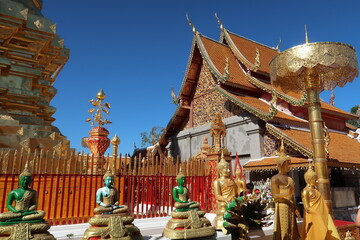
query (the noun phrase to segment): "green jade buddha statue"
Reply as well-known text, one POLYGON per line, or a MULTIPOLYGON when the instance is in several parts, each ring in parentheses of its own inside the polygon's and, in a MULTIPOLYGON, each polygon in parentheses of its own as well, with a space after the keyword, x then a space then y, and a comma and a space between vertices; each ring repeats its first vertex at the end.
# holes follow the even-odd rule
POLYGON ((11 191, 8 196, 6 203, 9 212, 1 213, 0 216, 0 225, 8 225, 20 223, 30 223, 43 222, 44 220, 45 212, 41 210, 36 210, 37 206, 37 192, 29 187, 32 181, 31 173, 29 171, 26 165, 24 171, 20 174, 19 179, 19 188, 11 191))
POLYGON ((105 174, 103 178, 104 182, 104 187, 101 188, 97 190, 96 197, 96 202, 99 206, 94 209, 94 214, 111 214, 124 213, 128 212, 128 207, 123 205, 119 205, 119 198, 118 200, 119 195, 117 189, 113 187, 114 183, 114 175, 108 170, 105 174))
POLYGON ((194 238, 207 237, 211 236, 215 234, 215 228, 211 226, 211 222, 205 217, 206 212, 200 209, 200 203, 193 201, 189 201, 188 190, 185 186, 186 178, 180 169, 176 179, 178 185, 174 187, 172 192, 174 201, 175 201, 174 208, 175 208, 171 213, 171 219, 167 223, 163 232, 163 236, 170 239, 190 239, 194 238))
POLYGON ((200 204, 197 202, 193 201, 189 201, 188 193, 188 189, 185 186, 185 178, 180 169, 180 171, 176 179, 178 186, 174 187, 172 192, 174 201, 175 201, 174 207, 176 212, 180 212, 192 210, 199 210, 200 204))
POLYGON ((109 169, 107 171, 103 176, 104 186, 98 189, 96 193, 96 200, 97 206, 94 210, 95 215, 89 219, 90 227, 85 230, 82 240, 108 239, 125 240, 144 240, 139 230, 133 223, 134 218, 129 212, 129 208, 125 205, 119 205, 119 191, 113 186, 115 177, 109 169))

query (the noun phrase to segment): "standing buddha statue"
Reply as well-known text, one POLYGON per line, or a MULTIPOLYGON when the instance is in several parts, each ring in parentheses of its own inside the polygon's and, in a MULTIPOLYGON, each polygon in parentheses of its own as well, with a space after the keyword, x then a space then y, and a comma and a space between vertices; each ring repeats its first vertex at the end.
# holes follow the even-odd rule
POLYGON ((224 220, 223 215, 226 209, 226 205, 234 200, 236 196, 237 189, 236 185, 231 176, 230 164, 224 159, 224 155, 222 153, 221 159, 217 166, 217 170, 220 177, 214 181, 214 188, 215 198, 217 202, 217 209, 216 216, 214 220, 214 225, 217 230, 223 230, 223 224, 224 220))
POLYGON ((41 210, 37 210, 38 199, 37 198, 37 192, 29 187, 32 181, 32 175, 28 169, 26 164, 24 169, 19 178, 19 188, 11 191, 7 198, 6 205, 9 211, 10 212, 0 213, 0 237, 8 236, 10 237, 5 239, 21 239, 24 237, 38 239, 51 240, 56 239, 47 231, 50 227, 49 223, 44 220, 45 212, 41 210))
POLYGON ((114 186, 114 176, 110 170, 108 170, 103 177, 104 187, 98 189, 96 193, 96 202, 98 206, 94 210, 95 215, 89 221, 90 226, 84 233, 82 240, 103 239, 132 240, 142 240, 143 238, 138 228, 132 223, 134 219, 129 213, 128 207, 124 205, 119 205, 119 195, 118 191, 114 186))
POLYGON ((319 239, 329 240, 333 240, 340 239, 339 234, 334 224, 332 217, 329 212, 328 208, 320 192, 316 189, 317 175, 310 165, 307 171, 304 176, 307 186, 303 189, 302 194, 302 199, 304 206, 304 218, 302 230, 302 236, 304 240, 319 239))
POLYGON ((211 236, 215 234, 215 229, 211 226, 211 222, 205 218, 206 211, 200 210, 200 203, 190 200, 187 187, 185 186, 186 176, 180 170, 176 178, 177 184, 172 191, 173 199, 175 202, 174 206, 175 208, 171 214, 172 218, 168 222, 165 228, 163 233, 164 237, 172 239, 185 239, 194 238, 207 237, 211 236))
POLYGON ((235 175, 236 193, 236 196, 239 197, 243 195, 246 189, 245 181, 243 180, 242 179, 242 171, 240 167, 239 166, 236 168, 235 175))
POLYGON ((275 204, 274 234, 274 239, 279 240, 297 240, 301 238, 298 231, 295 210, 296 212, 296 202, 294 197, 295 185, 294 181, 288 174, 290 170, 291 162, 290 158, 286 156, 283 143, 282 142, 276 161, 278 169, 278 174, 274 175, 271 179, 271 191, 275 204))

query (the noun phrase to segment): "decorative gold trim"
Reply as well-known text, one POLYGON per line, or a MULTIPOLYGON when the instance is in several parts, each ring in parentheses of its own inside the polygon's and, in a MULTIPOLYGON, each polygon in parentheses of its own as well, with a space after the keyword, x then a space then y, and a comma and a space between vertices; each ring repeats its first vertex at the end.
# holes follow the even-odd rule
POLYGON ((215 235, 215 228, 211 226, 210 226, 199 229, 193 229, 177 230, 173 230, 165 228, 163 234, 166 238, 173 239, 187 239, 203 237, 211 236, 215 235))
POLYGON ((282 99, 288 102, 294 106, 303 106, 307 101, 307 96, 306 92, 303 92, 300 99, 297 99, 288 95, 285 94, 262 82, 256 78, 247 73, 245 73, 246 78, 249 82, 262 90, 267 92, 271 94, 275 94, 277 97, 282 99))
POLYGON ((272 103, 270 105, 269 112, 267 113, 262 112, 261 110, 257 109, 252 106, 237 99, 229 95, 227 91, 223 89, 218 86, 216 86, 215 89, 224 96, 234 103, 241 107, 245 110, 251 113, 256 116, 265 121, 269 121, 270 120, 277 114, 277 110, 272 103))
POLYGON ((219 19, 218 22, 221 23, 220 28, 223 33, 223 36, 228 44, 231 50, 237 59, 241 62, 249 69, 254 72, 257 72, 261 65, 260 58, 260 53, 257 47, 256 49, 256 53, 255 62, 254 64, 249 61, 240 51, 236 46, 229 35, 227 30, 223 27, 223 26, 219 19))
POLYGON ((313 151, 304 146, 299 143, 295 141, 291 138, 282 132, 276 127, 271 124, 267 123, 266 124, 266 131, 267 129, 269 133, 278 139, 284 141, 284 143, 305 156, 309 158, 313 158, 313 151))
POLYGON ((219 70, 218 70, 208 54, 204 45, 201 39, 201 35, 197 32, 196 31, 195 36, 196 42, 201 54, 211 73, 220 81, 225 82, 229 77, 229 67, 228 58, 226 58, 226 62, 224 70, 224 74, 221 74, 219 70))

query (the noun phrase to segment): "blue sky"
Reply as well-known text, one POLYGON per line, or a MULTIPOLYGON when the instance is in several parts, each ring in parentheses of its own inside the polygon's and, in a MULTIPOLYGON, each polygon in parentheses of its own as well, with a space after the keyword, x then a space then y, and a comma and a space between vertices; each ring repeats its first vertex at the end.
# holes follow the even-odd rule
MULTIPOLYGON (((50 104, 58 109, 54 116, 57 120, 54 123, 71 142, 71 146, 79 151, 86 150, 80 145, 81 138, 87 136, 91 126, 84 121, 90 116, 87 112, 91 107, 89 100, 95 97, 96 93, 102 88, 107 96, 107 102, 111 103, 111 113, 108 119, 114 123, 109 125, 110 139, 116 133, 121 139, 119 153, 133 153, 134 143, 139 147, 141 142, 140 132, 148 131, 154 126, 166 126, 177 107, 171 103, 171 87, 178 93, 186 70, 193 34, 185 18, 186 12, 200 33, 206 36, 218 40, 221 33, 214 15, 216 11, 225 28, 230 31, 266 45, 275 47, 281 37, 282 41, 280 49, 285 50, 296 45, 304 43, 304 24, 307 24, 310 42, 326 41, 343 42, 353 46, 360 52, 360 4, 357 0, 349 1, 322 0, 314 1, 265 0, 243 1, 186 0, 182 1, 170 0, 166 1, 112 0, 97 1, 93 0, 44 0, 42 14, 57 24, 57 34, 64 38, 66 47, 70 49, 70 58, 58 77, 54 85, 59 91, 50 104)), ((335 89, 335 106, 347 111, 354 105, 360 104, 360 83, 358 78, 344 87, 335 89)), ((330 93, 326 91, 320 95, 324 100, 328 101, 330 93)))

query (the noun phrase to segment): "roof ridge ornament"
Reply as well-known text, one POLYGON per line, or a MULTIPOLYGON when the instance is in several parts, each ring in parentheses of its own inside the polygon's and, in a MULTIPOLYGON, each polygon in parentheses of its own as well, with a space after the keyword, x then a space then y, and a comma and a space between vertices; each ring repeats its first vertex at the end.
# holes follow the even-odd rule
POLYGON ((191 21, 188 16, 188 13, 186 13, 186 18, 189 24, 192 28, 193 33, 196 34, 197 32, 197 31, 194 25, 191 21))
POLYGON ((215 16, 218 22, 218 23, 220 26, 221 31, 223 31, 224 28, 222 23, 218 17, 216 12, 215 11, 215 16))

